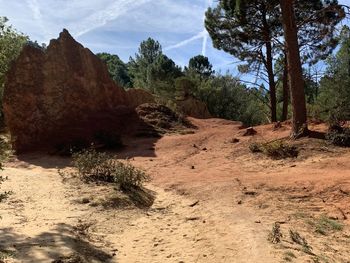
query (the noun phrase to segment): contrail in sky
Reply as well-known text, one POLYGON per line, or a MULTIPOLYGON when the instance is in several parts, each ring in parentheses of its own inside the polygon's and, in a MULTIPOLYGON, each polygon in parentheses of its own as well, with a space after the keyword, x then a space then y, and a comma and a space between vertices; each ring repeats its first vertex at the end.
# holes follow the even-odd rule
MULTIPOLYGON (((202 55, 205 56, 206 56, 207 43, 209 35, 208 34, 206 30, 207 29, 204 29, 204 33, 202 45, 202 55)), ((206 0, 207 2, 207 6, 206 6, 207 8, 212 6, 213 2, 213 0, 206 0)), ((204 13, 203 20, 203 24, 205 20, 205 15, 204 13)))
POLYGON ((203 31, 194 36, 188 39, 182 41, 178 43, 171 46, 166 47, 164 50, 166 51, 178 48, 186 45, 190 43, 195 40, 203 38, 205 33, 207 32, 203 31))
POLYGON ((107 24, 108 22, 116 19, 130 10, 142 5, 152 0, 121 0, 119 1, 113 1, 113 3, 102 10, 95 12, 91 15, 86 18, 77 26, 78 28, 74 34, 77 37, 81 36, 95 29, 103 26, 107 24))
MULTIPOLYGON (((204 56, 206 55, 207 43, 209 35, 208 34, 205 28, 203 31, 202 31, 190 38, 182 41, 176 44, 169 46, 164 49, 166 51, 178 48, 186 45, 198 39, 203 39, 202 44, 202 55, 204 56)), ((213 0, 205 0, 206 2, 206 8, 210 7, 213 3, 213 0)), ((203 17, 203 21, 204 23, 205 16, 204 14, 203 17)))

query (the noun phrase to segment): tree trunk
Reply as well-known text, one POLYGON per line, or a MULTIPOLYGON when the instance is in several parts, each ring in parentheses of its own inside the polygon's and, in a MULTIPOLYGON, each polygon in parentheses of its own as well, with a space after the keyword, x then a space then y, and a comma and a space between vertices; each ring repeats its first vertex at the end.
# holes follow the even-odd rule
POLYGON ((276 85, 274 77, 272 51, 271 42, 266 42, 266 58, 267 70, 269 82, 270 99, 271 113, 271 122, 276 122, 277 120, 277 111, 276 107, 277 103, 276 96, 276 85))
POLYGON ((266 9, 265 5, 262 6, 263 20, 263 24, 264 38, 266 50, 266 59, 265 66, 268 74, 269 88, 270 95, 271 117, 271 122, 276 122, 277 120, 277 112, 276 85, 274 75, 273 64, 272 43, 270 29, 269 25, 267 21, 267 16, 266 9))
POLYGON ((304 84, 300 55, 297 33, 297 29, 295 19, 294 6, 293 8, 294 0, 280 0, 280 4, 282 12, 282 20, 284 31, 286 46, 287 59, 288 67, 288 76, 289 84, 291 95, 291 102, 293 109, 292 126, 292 130, 291 137, 296 138, 304 136, 308 133, 307 124, 307 115, 305 99, 304 84))
POLYGON ((282 116, 281 121, 283 121, 287 120, 288 116, 289 95, 289 91, 288 74, 288 67, 287 58, 285 55, 284 61, 283 80, 283 101, 282 116))

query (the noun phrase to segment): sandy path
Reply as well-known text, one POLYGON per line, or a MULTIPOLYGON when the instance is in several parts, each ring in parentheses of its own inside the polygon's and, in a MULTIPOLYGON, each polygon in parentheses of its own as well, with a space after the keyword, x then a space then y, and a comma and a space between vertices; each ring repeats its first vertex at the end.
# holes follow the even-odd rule
POLYGON ((264 245, 266 242, 265 233, 256 229, 253 222, 251 221, 252 215, 243 209, 238 210, 231 214, 223 215, 215 207, 211 210, 207 210, 204 204, 200 202, 192 208, 191 206, 194 202, 180 196, 172 193, 159 190, 157 201, 152 209, 163 211, 160 213, 149 213, 147 217, 140 218, 132 222, 132 226, 126 230, 122 236, 117 238, 121 240, 121 249, 120 262, 207 262, 239 262, 253 262, 275 262, 272 254, 264 245))
MULTIPOLYGON (((63 181, 54 166, 66 167, 67 160, 39 155, 27 156, 23 160, 10 163, 3 173, 10 178, 1 187, 14 192, 8 200, 0 204, 0 232, 0 246, 16 253, 5 262, 50 262, 63 256, 78 254, 90 262, 152 263, 157 262, 233 262, 237 263, 256 262, 283 262, 285 247, 269 244, 267 237, 274 222, 284 222, 282 227, 287 240, 289 228, 298 228, 314 248, 315 256, 305 254, 297 247, 292 248, 298 262, 310 262, 324 258, 331 262, 341 262, 349 256, 348 227, 342 233, 326 236, 317 236, 304 221, 292 217, 296 213, 310 214, 308 221, 323 213, 333 212, 335 217, 350 216, 348 204, 350 200, 350 165, 348 161, 350 154, 346 150, 341 153, 317 152, 310 157, 294 161, 273 161, 255 156, 248 152, 247 146, 251 140, 262 138, 269 139, 288 135, 288 128, 275 133, 269 126, 258 128, 258 137, 242 137, 238 123, 215 119, 209 120, 192 120, 199 127, 195 134, 166 136, 156 142, 141 138, 130 141, 127 148, 117 155, 130 158, 133 164, 146 170, 154 178, 147 187, 157 193, 154 205, 146 210, 134 209, 108 208, 80 202, 84 197, 96 201, 114 194, 111 186, 87 185, 77 181, 63 181), (229 141, 238 136, 240 142, 234 145, 229 141)), ((346 226, 348 220, 342 220, 346 226)), ((289 240, 284 245, 290 246, 289 240)))
POLYGON ((50 262, 55 259, 77 253, 87 257, 90 262, 232 262, 232 258, 239 262, 246 262, 249 257, 254 263, 263 258, 271 262, 274 257, 266 246, 265 231, 257 231, 253 218, 253 212, 240 208, 234 211, 218 204, 208 209, 202 201, 192 207, 197 200, 169 191, 165 191, 158 187, 148 186, 158 194, 154 205, 147 211, 128 210, 124 211, 97 211, 90 207, 79 204, 75 201, 87 190, 83 186, 69 185, 63 182, 56 169, 47 169, 37 166, 30 165, 25 168, 19 167, 8 167, 4 173, 10 179, 3 184, 4 189, 14 191, 9 200, 0 206, 0 212, 3 217, 0 221, 1 237, 1 246, 9 248, 16 253, 14 259, 8 259, 8 262, 50 262), (80 226, 88 226, 88 239, 82 240, 77 237, 76 229, 80 226), (86 253, 86 249, 94 251, 86 253))
POLYGON ((48 258, 54 258, 61 254, 65 254, 71 250, 70 248, 75 246, 74 242, 75 238, 72 232, 72 227, 77 224, 78 219, 85 216, 87 211, 73 204, 67 197, 66 187, 57 173, 57 169, 45 169, 31 166, 25 169, 17 168, 8 168, 2 173, 10 179, 3 184, 3 188, 13 192, 7 205, 1 205, 1 210, 2 220, 0 220, 1 237, 1 244, 9 245, 15 248, 16 256, 20 262, 48 262, 48 258))

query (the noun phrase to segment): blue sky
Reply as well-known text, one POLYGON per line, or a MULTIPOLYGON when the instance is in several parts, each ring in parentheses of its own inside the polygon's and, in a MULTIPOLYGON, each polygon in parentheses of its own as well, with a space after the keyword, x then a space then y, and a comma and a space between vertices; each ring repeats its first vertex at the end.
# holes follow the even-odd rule
POLYGON ((199 54, 203 54, 209 57, 216 70, 225 70, 235 68, 231 64, 233 60, 231 56, 221 51, 214 49, 203 24, 205 10, 213 4, 213 0, 10 0, 0 0, 1 11, 0 16, 7 16, 14 27, 20 31, 30 36, 32 40, 48 43, 49 39, 56 38, 63 28, 67 28, 75 39, 94 52, 107 52, 119 55, 125 61, 135 54, 141 41, 151 37, 159 41, 163 48, 164 53, 170 57, 178 64, 182 66, 186 65, 191 57, 199 54))
MULTIPOLYGON (((213 48, 210 38, 204 28, 204 11, 216 0, 9 0, 0 0, 1 11, 0 16, 7 16, 15 28, 41 43, 46 43, 53 38, 57 38, 58 34, 64 28, 68 29, 75 39, 94 52, 107 52, 119 55, 125 61, 135 54, 141 41, 151 37, 162 43, 163 51, 177 63, 182 66, 186 65, 191 57, 200 54, 208 56, 216 70, 235 72, 236 64, 236 59, 229 55, 213 48)), ((339 0, 344 4, 349 4, 350 0, 339 0)))

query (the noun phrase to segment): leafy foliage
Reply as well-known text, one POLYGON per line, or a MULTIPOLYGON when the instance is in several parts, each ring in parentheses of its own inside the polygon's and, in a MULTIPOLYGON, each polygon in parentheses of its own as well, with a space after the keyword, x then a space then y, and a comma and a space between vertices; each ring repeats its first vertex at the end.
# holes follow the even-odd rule
POLYGON ((298 25, 298 39, 300 47, 301 58, 304 63, 314 64, 322 60, 324 60, 331 54, 338 44, 339 40, 337 36, 337 26, 345 16, 343 8, 339 5, 337 0, 303 0, 297 2, 295 9, 296 20, 298 25))
POLYGON ((263 153, 268 156, 274 159, 278 159, 293 158, 297 157, 299 153, 298 149, 294 146, 287 144, 280 140, 275 140, 277 141, 273 141, 264 143, 253 143, 249 145, 249 148, 251 152, 256 153, 263 153))
POLYGON ((129 65, 129 71, 134 87, 141 87, 155 94, 162 94, 163 96, 172 95, 175 93, 174 84, 175 79, 182 75, 181 69, 169 58, 162 53, 162 48, 159 42, 149 38, 141 43, 137 54, 135 54, 135 58, 130 58, 129 65))
POLYGON ((337 129, 331 129, 326 135, 326 139, 332 143, 332 144, 343 147, 350 147, 350 128, 347 128, 337 127, 337 129))
POLYGON ((29 40, 28 37, 18 32, 11 26, 7 25, 8 19, 5 17, 0 17, 0 102, 2 106, 2 98, 6 72, 9 70, 11 62, 16 59, 22 49, 23 45, 29 40))
MULTIPOLYGON (((1 172, 4 168, 3 167, 3 163, 8 159, 11 154, 11 146, 9 142, 4 138, 0 138, 0 170, 1 172)), ((0 202, 7 198, 11 193, 11 192, 6 191, 4 192, 0 192, 0 202)), ((4 177, 0 175, 0 186, 7 178, 4 177)))
POLYGON ((243 85, 235 78, 229 75, 222 76, 218 75, 208 80, 200 81, 198 78, 194 80, 197 82, 197 88, 193 93, 195 97, 206 103, 211 114, 216 117, 232 120, 241 121, 248 126, 252 126, 263 123, 267 120, 265 117, 264 112, 268 112, 268 109, 265 103, 265 94, 260 91, 262 90, 250 89, 243 85))
POLYGON ((326 74, 322 79, 320 85, 320 94, 317 103, 319 106, 321 119, 328 121, 332 125, 337 125, 345 121, 350 119, 350 78, 350 29, 348 26, 344 26, 341 35, 341 46, 336 55, 330 57, 327 62, 328 65, 326 74))
POLYGON ((189 60, 189 64, 187 69, 190 73, 192 71, 204 78, 208 78, 214 74, 216 72, 211 68, 213 68, 212 64, 209 61, 208 57, 206 57, 202 55, 198 55, 194 57, 193 57, 189 60))
POLYGON ((149 180, 149 176, 141 170, 136 168, 129 163, 124 163, 116 160, 106 153, 100 153, 92 149, 88 149, 72 155, 73 159, 73 165, 76 170, 76 175, 87 181, 99 181, 115 183, 119 184, 122 187, 126 187, 135 186, 140 187, 145 181, 149 180))
POLYGON ((279 49, 274 46, 274 38, 280 38, 282 26, 279 19, 279 15, 278 0, 269 1, 263 0, 259 1, 244 1, 244 5, 240 5, 239 11, 236 9, 237 5, 232 1, 220 1, 217 7, 213 9, 209 8, 206 14, 205 25, 213 41, 215 47, 228 53, 245 63, 239 66, 239 70, 243 73, 250 73, 254 72, 259 78, 264 79, 268 82, 269 86, 271 120, 276 122, 276 100, 275 81, 273 65, 273 56, 278 53, 279 49))
POLYGON ((194 81, 189 77, 180 77, 175 80, 175 86, 176 96, 179 100, 187 98, 189 95, 193 95, 194 90, 196 89, 196 85, 194 81))
POLYGON ((118 55, 112 55, 108 53, 98 53, 97 56, 106 63, 109 72, 112 79, 117 83, 122 86, 127 88, 131 87, 131 81, 128 70, 127 65, 120 59, 118 55))
POLYGON ((206 15, 205 25, 213 41, 214 47, 221 49, 239 59, 246 62, 250 65, 258 63, 258 64, 262 63, 263 56, 262 51, 263 46, 266 39, 263 30, 267 30, 270 38, 281 34, 281 25, 279 21, 279 11, 276 4, 279 1, 263 1, 245 1, 244 9, 236 10, 236 5, 227 3, 236 1, 220 1, 217 7, 213 9, 209 8, 206 15), (269 15, 269 19, 265 21, 267 14, 269 15), (264 20, 267 24, 263 25, 264 20))
POLYGON ((325 215, 321 215, 320 217, 313 221, 309 220, 308 223, 315 228, 315 232, 320 234, 322 235, 326 235, 330 232, 335 231, 339 231, 343 230, 344 226, 344 225, 337 221, 329 218, 329 217, 325 215))
MULTIPOLYGON (((281 16, 279 1, 275 0, 271 1, 265 0, 220 0, 218 4, 215 8, 209 8, 206 13, 205 26, 213 41, 215 47, 228 53, 245 63, 238 66, 240 73, 249 74, 253 73, 261 81, 265 81, 269 83, 269 87, 271 120, 275 122, 277 114, 276 109, 276 80, 275 82, 276 71, 275 67, 277 54, 281 57, 286 55, 285 44, 283 40, 281 16)), ((336 36, 336 27, 344 17, 344 11, 336 0, 329 1, 327 0, 303 0, 301 1, 295 1, 294 9, 295 8, 298 39, 302 61, 302 64, 306 63, 313 64, 325 59, 334 50, 338 43, 338 39, 336 36)), ((286 118, 286 106, 281 117, 286 118)), ((288 98, 284 95, 285 105, 288 103, 288 98)), ((313 98, 307 94, 309 103, 313 98)), ((301 102, 292 105, 297 108, 301 102)), ((311 84, 306 87, 313 87, 311 84)), ((292 101, 302 101, 300 99, 292 101)))

